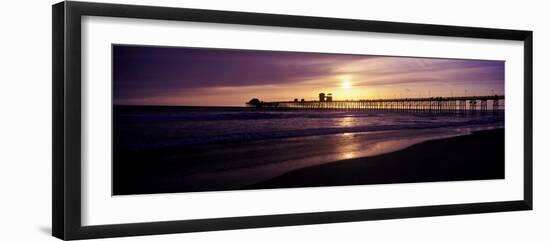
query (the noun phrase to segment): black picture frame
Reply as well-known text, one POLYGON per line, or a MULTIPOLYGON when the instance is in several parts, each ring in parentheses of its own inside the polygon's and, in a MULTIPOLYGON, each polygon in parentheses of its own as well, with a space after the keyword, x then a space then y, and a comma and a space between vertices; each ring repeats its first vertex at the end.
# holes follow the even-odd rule
POLYGON ((526 210, 531 210, 533 202, 532 183, 532 46, 533 33, 529 31, 407 23, 314 17, 192 9, 64 1, 52 6, 53 40, 53 77, 53 158, 52 232, 55 237, 65 240, 190 232, 314 224, 436 216, 526 210), (81 92, 81 20, 82 16, 95 16, 221 23, 267 26, 274 26, 319 29, 440 36, 523 41, 524 45, 524 189, 523 199, 497 202, 469 203, 450 205, 418 206, 411 207, 305 213, 187 220, 90 226, 82 226, 81 221, 81 92))

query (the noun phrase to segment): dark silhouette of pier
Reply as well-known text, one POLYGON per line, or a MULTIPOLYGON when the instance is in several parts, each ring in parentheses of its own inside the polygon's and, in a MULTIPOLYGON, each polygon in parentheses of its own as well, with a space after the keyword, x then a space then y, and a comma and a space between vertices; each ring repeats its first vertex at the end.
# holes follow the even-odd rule
POLYGON ((248 102, 247 105, 260 108, 302 109, 321 110, 363 110, 392 111, 397 112, 401 111, 414 112, 488 112, 490 111, 495 112, 504 109, 504 95, 471 96, 449 97, 404 98, 382 99, 343 100, 332 100, 332 97, 328 102, 324 95, 320 95, 320 100, 314 100, 294 99, 294 101, 284 101, 264 102, 255 98, 248 102))

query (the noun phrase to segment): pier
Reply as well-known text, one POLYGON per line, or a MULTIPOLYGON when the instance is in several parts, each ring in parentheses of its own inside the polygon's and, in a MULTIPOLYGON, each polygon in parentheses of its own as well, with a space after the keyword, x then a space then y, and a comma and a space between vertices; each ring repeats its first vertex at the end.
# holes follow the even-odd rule
POLYGON ((247 103, 247 105, 262 108, 300 109, 323 110, 360 110, 369 111, 374 110, 378 111, 409 112, 460 112, 464 113, 475 112, 496 112, 504 109, 504 95, 474 96, 448 97, 405 98, 381 99, 345 100, 333 100, 332 96, 328 100, 322 92, 319 100, 302 100, 295 99, 292 101, 282 101, 264 102, 257 99, 253 99, 247 103))

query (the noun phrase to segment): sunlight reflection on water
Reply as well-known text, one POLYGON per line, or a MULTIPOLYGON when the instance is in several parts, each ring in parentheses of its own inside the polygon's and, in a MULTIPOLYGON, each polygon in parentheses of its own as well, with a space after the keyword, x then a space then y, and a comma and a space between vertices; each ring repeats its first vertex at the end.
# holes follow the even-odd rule
POLYGON ((290 138, 302 140, 301 142, 316 143, 314 150, 310 152, 303 150, 300 152, 295 152, 277 153, 281 156, 285 156, 288 161, 278 162, 257 166, 238 169, 234 169, 220 172, 204 173, 194 177, 192 180, 210 185, 226 185, 231 182, 235 187, 244 186, 281 175, 290 171, 306 167, 318 165, 326 163, 346 161, 351 159, 377 155, 402 149, 417 143, 427 140, 447 137, 465 133, 461 131, 453 130, 438 131, 434 130, 412 130, 410 131, 382 131, 366 133, 346 133, 303 138, 290 138), (306 152, 307 156, 303 156, 306 152))
POLYGON ((342 118, 341 118, 339 122, 338 121, 338 126, 341 127, 351 127, 356 126, 356 118, 355 118, 351 116, 346 116, 342 118))
POLYGON ((420 142, 466 134, 479 129, 487 129, 484 127, 472 127, 468 128, 458 128, 452 129, 446 128, 410 130, 364 132, 354 133, 345 133, 330 135, 290 138, 283 142, 263 142, 264 148, 273 148, 268 152, 277 154, 271 156, 280 160, 264 164, 226 170, 203 173, 187 177, 186 182, 200 183, 209 186, 216 185, 225 186, 229 183, 237 188, 267 180, 293 170, 333 162, 342 162, 357 158, 379 155, 403 149, 420 142), (304 142, 309 148, 304 149, 304 142))

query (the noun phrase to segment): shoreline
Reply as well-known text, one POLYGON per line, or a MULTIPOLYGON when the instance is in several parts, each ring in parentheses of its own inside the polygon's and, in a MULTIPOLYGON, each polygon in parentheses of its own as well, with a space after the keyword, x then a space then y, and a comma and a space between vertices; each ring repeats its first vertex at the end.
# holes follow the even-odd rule
POLYGON ((404 183, 447 181, 500 179, 504 178, 504 128, 476 131, 471 134, 441 139, 430 140, 416 144, 401 150, 374 156, 362 157, 344 160, 298 169, 259 183, 248 186, 242 189, 260 189, 331 186, 404 183))
MULTIPOLYGON (((162 165, 153 165, 149 160, 160 155, 166 152, 140 153, 128 159, 133 162, 115 163, 114 170, 119 179, 115 179, 114 195, 221 191, 280 188, 311 187, 403 183, 492 179, 504 178, 504 128, 474 131, 468 134, 426 140, 395 151, 363 156, 356 151, 365 151, 365 143, 353 134, 333 136, 343 139, 336 141, 325 138, 319 139, 327 142, 307 151, 294 152, 289 150, 298 150, 305 144, 311 145, 310 141, 298 140, 273 146, 269 153, 280 153, 268 155, 252 152, 254 148, 241 150, 235 146, 227 146, 221 150, 213 151, 209 148, 189 156, 191 152, 183 150, 181 154, 169 152, 175 155, 185 154, 186 159, 194 163, 181 162, 179 158, 161 161, 162 165), (305 159, 303 164, 280 162, 289 159, 293 160, 332 151, 329 147, 334 148, 335 142, 345 155, 334 161, 326 162, 305 159), (221 162, 211 163, 221 157, 239 160, 246 157, 247 163, 221 162), (208 171, 196 166, 205 161, 206 167, 218 166, 217 170, 208 171), (353 143, 362 143, 362 145, 343 145, 348 139, 353 143), (288 165, 299 167, 293 170, 286 170, 288 165), (265 166, 258 160, 267 161, 265 166)), ((377 136, 385 133, 372 133, 363 137, 367 141, 376 142, 377 136)), ((402 141, 405 136, 401 136, 397 141, 402 141)))

